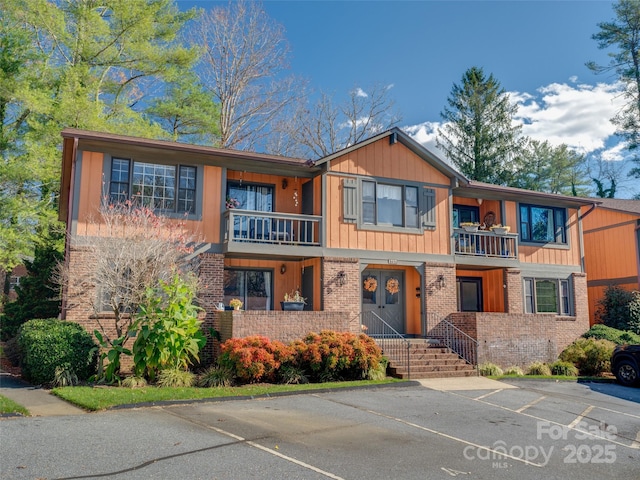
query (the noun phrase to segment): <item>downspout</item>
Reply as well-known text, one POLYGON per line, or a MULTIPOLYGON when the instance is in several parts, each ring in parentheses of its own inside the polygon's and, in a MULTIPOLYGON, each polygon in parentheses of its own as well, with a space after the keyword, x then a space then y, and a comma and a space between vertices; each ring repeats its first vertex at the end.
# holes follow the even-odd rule
MULTIPOLYGON (((73 145, 71 155, 71 165, 69 187, 69 191, 67 203, 67 217, 65 245, 64 264, 64 269, 68 275, 70 261, 69 261, 71 237, 72 231, 71 227, 73 212, 73 200, 75 169, 78 144, 78 137, 74 137, 73 145)), ((66 311, 68 287, 67 282, 63 282, 61 308, 61 312, 60 316, 61 320, 66 320, 66 311)))

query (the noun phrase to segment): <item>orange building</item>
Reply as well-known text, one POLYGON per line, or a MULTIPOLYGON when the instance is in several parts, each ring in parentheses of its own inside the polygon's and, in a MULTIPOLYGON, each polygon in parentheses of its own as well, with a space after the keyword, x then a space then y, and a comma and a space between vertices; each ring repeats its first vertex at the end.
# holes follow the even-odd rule
MULTIPOLYGON (((63 170, 60 216, 67 224, 69 238, 95 235, 88 226, 103 201, 127 199, 158 206, 163 214, 184 220, 202 239, 198 252, 202 284, 207 286, 200 296, 208 300, 207 319, 227 337, 260 334, 285 340, 322 328, 343 329, 399 339, 437 339, 472 363, 490 361, 505 365, 554 360, 559 351, 589 328, 581 209, 592 204, 588 200, 471 182, 399 129, 395 128, 314 162, 268 155, 68 129, 63 132, 63 170), (307 300, 303 312, 281 311, 284 294, 298 289, 307 300), (242 298, 244 311, 223 313, 212 306, 228 305, 230 298, 242 298)), ((96 315, 97 292, 78 304, 64 306, 64 318, 85 324, 91 332, 96 315)), ((90 268, 89 257, 71 241, 65 256, 72 268, 90 268)))
POLYGON ((588 293, 590 317, 590 323, 594 324, 597 320, 598 303, 603 297, 605 289, 609 286, 619 286, 630 291, 640 289, 640 249, 639 245, 640 219, 640 200, 608 199, 598 199, 596 208, 583 208, 583 232, 585 247, 585 269, 588 276, 588 293))

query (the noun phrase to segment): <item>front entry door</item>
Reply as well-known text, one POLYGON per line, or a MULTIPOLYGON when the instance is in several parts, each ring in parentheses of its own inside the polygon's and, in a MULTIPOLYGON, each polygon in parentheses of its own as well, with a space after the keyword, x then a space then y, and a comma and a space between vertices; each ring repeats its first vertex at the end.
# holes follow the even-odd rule
POLYGON ((404 289, 404 276, 402 271, 365 269, 362 273, 362 281, 361 285, 362 293, 362 306, 363 312, 368 312, 373 311, 399 333, 405 334, 404 303, 405 292, 404 289))

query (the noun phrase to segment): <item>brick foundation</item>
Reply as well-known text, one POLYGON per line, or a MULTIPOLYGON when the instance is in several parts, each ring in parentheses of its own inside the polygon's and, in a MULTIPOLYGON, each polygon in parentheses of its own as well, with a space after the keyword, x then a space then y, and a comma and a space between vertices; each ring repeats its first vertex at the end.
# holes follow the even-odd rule
POLYGON ((562 317, 554 315, 533 314, 473 313, 454 313, 449 316, 448 320, 469 335, 478 340, 478 363, 491 362, 503 367, 515 365, 525 367, 535 361, 554 362, 563 349, 589 329, 588 314, 574 317, 562 317))

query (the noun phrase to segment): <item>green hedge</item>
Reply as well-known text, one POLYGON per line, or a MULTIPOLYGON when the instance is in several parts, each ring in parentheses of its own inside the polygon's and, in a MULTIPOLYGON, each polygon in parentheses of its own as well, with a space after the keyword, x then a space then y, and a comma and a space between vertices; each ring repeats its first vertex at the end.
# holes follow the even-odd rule
POLYGON ((613 342, 619 345, 628 344, 640 344, 640 335, 634 333, 630 331, 621 330, 601 324, 595 324, 582 336, 586 338, 605 339, 613 342))
POLYGON ((51 383, 54 379, 56 367, 63 367, 75 373, 79 380, 84 380, 95 374, 97 362, 97 346, 88 332, 78 324, 54 319, 45 320, 31 320, 22 325, 18 333, 18 340, 22 354, 22 374, 24 378, 35 384, 51 383))

